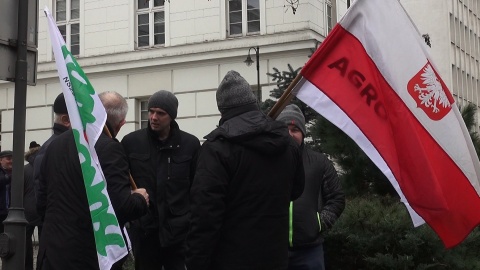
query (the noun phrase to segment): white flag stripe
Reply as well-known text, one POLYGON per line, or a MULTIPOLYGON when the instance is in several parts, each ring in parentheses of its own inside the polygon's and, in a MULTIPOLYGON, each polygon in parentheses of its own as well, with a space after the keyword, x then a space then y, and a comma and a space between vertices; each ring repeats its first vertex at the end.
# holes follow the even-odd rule
POLYGON ((353 5, 362 5, 362 9, 350 9, 348 13, 339 23, 362 43, 367 53, 375 63, 382 75, 419 121, 444 150, 457 164, 480 196, 480 184, 478 179, 480 175, 480 168, 477 162, 472 164, 472 159, 478 161, 478 157, 473 150, 473 146, 469 140, 457 140, 469 136, 461 117, 457 112, 458 108, 453 104, 452 109, 444 118, 438 121, 433 121, 421 110, 415 109, 419 106, 406 90, 409 81, 426 63, 425 55, 429 56, 421 36, 400 5, 391 0, 370 0, 366 1, 356 1, 353 5), (398 19, 392 20, 385 16, 392 16, 392 12, 398 19), (376 12, 364 13, 365 10, 374 10, 376 12), (470 156, 465 156, 464 153, 470 153, 470 156), (382 43, 386 46, 378 46, 382 43), (445 129, 445 125, 451 128, 445 129))
POLYGON ((358 144, 361 149, 367 154, 372 161, 382 172, 388 179, 399 195, 401 200, 405 205, 412 219, 414 226, 418 226, 424 224, 425 222, 412 208, 407 201, 398 183, 387 164, 376 149, 352 120, 327 96, 323 92, 318 90, 317 87, 306 80, 302 86, 302 90, 297 95, 297 97, 324 117, 343 131, 358 144))

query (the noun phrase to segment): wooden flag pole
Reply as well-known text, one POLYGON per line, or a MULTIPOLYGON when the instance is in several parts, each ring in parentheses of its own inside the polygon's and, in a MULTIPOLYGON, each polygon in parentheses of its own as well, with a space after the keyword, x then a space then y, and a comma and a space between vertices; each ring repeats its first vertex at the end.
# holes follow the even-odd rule
POLYGON ((276 103, 272 108, 268 114, 272 119, 276 119, 281 112, 288 104, 294 96, 294 92, 293 91, 300 82, 300 87, 303 82, 304 82, 303 77, 300 72, 297 75, 276 103))
MULTIPOLYGON (((136 184, 133 178, 130 173, 129 171, 129 177, 132 190, 136 190, 137 188, 136 184)), ((106 125, 105 125, 103 129, 106 134, 111 138, 112 138, 112 136, 106 125)))

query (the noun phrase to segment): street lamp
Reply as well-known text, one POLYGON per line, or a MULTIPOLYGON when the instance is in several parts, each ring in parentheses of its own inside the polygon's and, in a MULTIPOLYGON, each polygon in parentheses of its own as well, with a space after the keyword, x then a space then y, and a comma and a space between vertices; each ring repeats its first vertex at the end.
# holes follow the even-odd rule
POLYGON ((260 95, 260 80, 259 61, 259 48, 258 46, 256 47, 250 47, 248 53, 248 55, 245 61, 244 62, 247 66, 251 66, 253 63, 254 62, 251 57, 250 54, 251 49, 254 49, 256 53, 256 60, 257 78, 257 91, 258 91, 257 95, 260 95))

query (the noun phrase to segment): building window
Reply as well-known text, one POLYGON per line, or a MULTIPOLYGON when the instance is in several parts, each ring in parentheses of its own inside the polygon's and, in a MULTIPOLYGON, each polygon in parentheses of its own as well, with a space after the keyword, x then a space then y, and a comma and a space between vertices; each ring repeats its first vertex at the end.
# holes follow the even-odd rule
POLYGON ((244 36, 250 34, 258 34, 260 31, 260 11, 259 0, 228 0, 228 27, 230 36, 244 36))
POLYGON ((161 45, 165 44, 165 14, 164 10, 165 6, 165 0, 137 0, 137 48, 145 47, 149 47, 157 45, 161 45))
POLYGON ((326 35, 328 35, 331 31, 333 27, 332 10, 332 6, 331 2, 327 0, 326 2, 325 0, 325 8, 326 26, 326 35))
POLYGON ((70 50, 73 55, 79 55, 80 49, 80 25, 79 21, 80 9, 80 0, 55 0, 55 7, 56 23, 66 43, 70 50))
POLYGON ((149 116, 148 103, 148 99, 144 100, 140 100, 140 128, 146 128, 148 125, 149 116))

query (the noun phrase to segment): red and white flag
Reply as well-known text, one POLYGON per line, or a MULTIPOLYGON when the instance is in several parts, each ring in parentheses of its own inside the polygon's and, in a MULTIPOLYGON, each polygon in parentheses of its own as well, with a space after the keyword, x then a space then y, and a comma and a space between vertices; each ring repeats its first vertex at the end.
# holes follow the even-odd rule
POLYGON ((398 0, 357 0, 328 36, 320 47, 301 71, 303 78, 298 87, 297 97, 314 109, 349 135, 384 173, 397 191, 408 210, 415 226, 427 222, 439 236, 447 247, 452 247, 460 243, 480 222, 480 165, 468 132, 452 96, 440 77, 427 51, 423 39, 401 5, 398 0))

